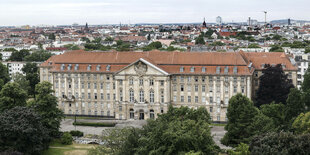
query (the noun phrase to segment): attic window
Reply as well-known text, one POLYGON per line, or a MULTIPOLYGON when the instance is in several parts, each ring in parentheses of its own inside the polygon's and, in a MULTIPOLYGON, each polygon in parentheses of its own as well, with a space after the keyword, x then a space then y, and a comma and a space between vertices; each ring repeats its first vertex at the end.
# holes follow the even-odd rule
POLYGON ((195 72, 195 67, 191 67, 190 72, 195 72))
POLYGON ((97 65, 96 67, 96 71, 100 71, 101 67, 101 65, 97 65))
POLYGON ((238 73, 238 67, 235 66, 233 69, 233 73, 236 74, 238 73))
POLYGON ((106 71, 110 71, 111 67, 112 66, 108 65, 106 67, 106 71))
POLYGON ((75 67, 75 71, 79 70, 79 64, 76 64, 75 67))
POLYGON ((67 70, 71 70, 72 66, 72 64, 69 64, 67 68, 67 70))
POLYGON ((51 60, 49 63, 48 61, 48 65, 52 65, 52 64, 51 60))
POLYGON ((205 73, 206 71, 206 67, 202 67, 202 72, 205 73))
POLYGON ((286 67, 286 65, 284 64, 282 64, 282 68, 285 69, 286 67))
POLYGON ((62 72, 65 68, 65 64, 62 64, 61 67, 62 72))
POLYGON ((219 67, 216 67, 216 74, 220 74, 221 70, 221 67, 217 66, 219 67))
POLYGON ((265 64, 263 64, 262 63, 261 68, 265 68, 265 64))
POLYGON ((182 67, 184 66, 180 67, 180 72, 184 72, 184 67, 182 67))
POLYGON ((228 74, 229 69, 227 65, 224 69, 224 73, 227 74, 228 74))
POLYGON ((91 69, 91 65, 88 65, 87 70, 90 71, 91 69))

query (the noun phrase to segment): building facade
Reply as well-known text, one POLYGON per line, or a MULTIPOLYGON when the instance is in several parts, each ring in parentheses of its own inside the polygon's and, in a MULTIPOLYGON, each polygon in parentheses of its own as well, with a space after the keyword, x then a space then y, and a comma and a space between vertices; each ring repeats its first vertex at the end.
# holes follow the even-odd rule
MULTIPOLYGON (((52 57, 40 66, 40 77, 41 81, 48 81, 52 83, 55 94, 59 101, 58 107, 68 115, 86 115, 112 117, 116 119, 140 119, 157 118, 157 114, 166 113, 170 104, 175 107, 186 106, 193 108, 204 107, 208 109, 213 121, 225 122, 229 98, 240 92, 247 97, 252 98, 254 90, 253 83, 253 78, 255 71, 256 61, 251 61, 252 57, 242 52, 228 52, 224 53, 210 52, 162 52, 158 51, 142 52, 96 52, 72 51, 64 54, 52 57)), ((286 56, 281 59, 281 64, 286 65, 287 72, 291 72, 296 75, 297 69, 290 62, 286 56)), ((271 57, 277 58, 281 55, 273 55, 271 57)))

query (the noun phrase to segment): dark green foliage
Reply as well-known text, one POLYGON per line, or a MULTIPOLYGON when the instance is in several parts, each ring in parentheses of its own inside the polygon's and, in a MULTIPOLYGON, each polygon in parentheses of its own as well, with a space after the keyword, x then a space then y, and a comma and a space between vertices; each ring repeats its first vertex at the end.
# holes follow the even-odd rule
POLYGON ((228 119, 227 126, 226 124, 225 128, 227 131, 222 140, 221 139, 222 144, 229 146, 236 146, 241 143, 245 143, 248 144, 251 138, 254 134, 254 132, 250 129, 252 129, 251 125, 254 120, 255 116, 258 114, 258 110, 254 107, 253 103, 247 97, 242 95, 243 94, 238 94, 234 96, 229 100, 229 105, 227 110, 227 114, 226 114, 228 119))
POLYGON ((1 53, 0 52, 0 60, 1 62, 3 57, 1 53))
POLYGON ((210 131, 210 117, 206 109, 202 107, 196 110, 186 107, 174 108, 170 106, 168 112, 159 116, 156 120, 150 119, 147 124, 141 129, 130 128, 128 129, 114 129, 102 140, 106 141, 105 147, 99 147, 95 150, 92 150, 90 154, 115 154, 128 155, 135 154, 139 155, 152 154, 169 154, 173 155, 178 154, 184 154, 191 151, 194 152, 201 152, 201 154, 218 154, 219 148, 213 141, 210 131))
POLYGON ((73 136, 79 137, 83 137, 84 133, 78 130, 74 130, 70 131, 70 134, 73 136))
POLYGON ((111 37, 106 37, 104 41, 108 41, 111 42, 115 40, 111 37))
POLYGON ((19 73, 17 73, 12 76, 13 81, 19 84, 20 88, 22 88, 26 93, 27 94, 29 95, 28 92, 31 88, 30 85, 29 81, 25 78, 27 77, 19 73))
POLYGON ((273 131, 275 131, 277 130, 277 126, 275 126, 274 121, 273 119, 265 115, 261 112, 260 112, 254 117, 254 121, 251 124, 251 130, 253 131, 253 135, 257 135, 273 131))
POLYGON ((273 40, 281 40, 282 36, 281 36, 277 34, 273 36, 272 39, 273 40))
POLYGON ((11 61, 25 61, 26 56, 29 56, 30 54, 29 50, 21 49, 23 50, 17 51, 13 51, 12 54, 9 59, 11 61))
POLYGON ((2 86, 8 82, 10 81, 10 77, 8 72, 8 68, 0 62, 0 82, 1 80, 0 85, 0 91, 2 87, 2 86))
POLYGON ((102 127, 113 127, 117 124, 115 123, 101 122, 96 123, 94 122, 74 122, 73 125, 82 126, 87 126, 102 127))
POLYGON ((284 51, 280 45, 272 45, 270 51, 271 52, 284 52, 284 51))
POLYGON ((251 154, 256 155, 276 155, 274 154, 281 155, 308 155, 310 151, 310 134, 296 135, 292 133, 286 132, 274 133, 276 132, 273 132, 261 135, 260 135, 253 138, 250 144, 250 150, 251 154))
POLYGON ((36 85, 36 91, 37 93, 35 101, 31 106, 38 112, 42 119, 42 122, 43 126, 47 128, 48 132, 48 134, 52 137, 57 137, 59 134, 60 123, 63 117, 64 117, 63 112, 59 109, 57 107, 57 98, 51 93, 53 93, 52 86, 53 85, 48 82, 45 81, 36 85))
POLYGON ((290 90, 290 94, 288 96, 285 114, 285 120, 288 122, 292 122, 292 120, 296 118, 300 113, 305 112, 305 107, 306 109, 304 102, 302 100, 302 92, 295 88, 294 88, 290 90))
POLYGON ((212 43, 211 42, 210 46, 224 46, 226 44, 219 41, 217 41, 212 43))
POLYGON ((251 44, 247 47, 250 48, 261 48, 258 44, 254 43, 256 44, 251 44))
POLYGON ((274 121, 273 122, 272 124, 275 126, 276 130, 281 130, 287 128, 285 127, 286 123, 285 118, 285 114, 286 106, 280 103, 281 104, 270 103, 272 104, 266 104, 261 106, 260 108, 260 112, 274 121))
POLYGON ((66 132, 64 132, 60 140, 61 144, 67 145, 71 145, 73 140, 72 135, 70 133, 66 132))
POLYGON ((26 63, 26 64, 22 69, 22 70, 26 75, 26 80, 30 82, 29 83, 30 88, 28 90, 28 95, 33 95, 35 99, 35 89, 36 85, 40 82, 38 70, 40 69, 38 68, 36 63, 26 63))
POLYGON ((153 42, 147 46, 143 48, 144 51, 148 51, 156 49, 158 49, 162 48, 162 46, 161 42, 157 41, 155 42, 153 42))
POLYGON ((82 37, 81 40, 87 42, 85 43, 90 43, 90 40, 88 38, 84 37, 82 37))
POLYGON ((2 51, 13 51, 11 52, 18 51, 14 48, 6 48, 2 51))
POLYGON ((41 122, 40 116, 32 109, 27 107, 16 107, 12 109, 4 112, 0 116, 0 153, 7 150, 14 151, 18 151, 23 153, 27 155, 31 155, 40 154, 42 150, 47 149, 49 140, 49 138, 44 127, 41 122))
POLYGON ((70 44, 63 46, 69 50, 79 50, 80 49, 78 45, 70 44))
POLYGON ((25 57, 25 61, 40 62, 46 61, 48 59, 52 56, 52 54, 46 51, 42 50, 38 51, 36 51, 32 53, 32 54, 25 57))
POLYGON ((203 35, 199 35, 195 40, 195 43, 199 45, 205 45, 204 36, 203 35))
POLYGON ((234 149, 236 150, 228 150, 228 154, 231 155, 250 155, 249 146, 247 144, 241 143, 234 149))
POLYGON ((25 106, 26 104, 27 95, 25 91, 21 88, 20 88, 19 84, 13 82, 12 84, 11 82, 6 84, 5 84, 0 92, 0 113, 7 110, 11 109, 17 106, 25 106))
POLYGON ((57 39, 56 38, 55 34, 53 33, 52 33, 48 35, 48 39, 53 40, 57 39))
POLYGON ((294 88, 294 85, 292 84, 292 80, 288 79, 286 74, 284 72, 280 64, 279 64, 274 67, 273 67, 266 63, 265 68, 262 72, 263 72, 263 75, 259 78, 260 82, 259 84, 259 88, 256 95, 255 102, 256 100, 255 105, 259 107, 264 104, 269 104, 274 101, 276 102, 274 103, 281 103, 286 104, 286 101, 291 88, 294 88))
POLYGON ((310 112, 306 112, 308 113, 301 113, 294 121, 292 125, 292 127, 295 133, 300 134, 306 133, 310 134, 310 112))

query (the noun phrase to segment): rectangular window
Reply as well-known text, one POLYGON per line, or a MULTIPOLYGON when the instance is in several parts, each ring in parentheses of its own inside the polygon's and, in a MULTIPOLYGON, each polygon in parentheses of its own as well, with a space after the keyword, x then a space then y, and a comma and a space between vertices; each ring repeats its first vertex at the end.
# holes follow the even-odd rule
POLYGON ((199 87, 197 86, 199 85, 195 85, 195 92, 198 92, 199 87))
POLYGON ((191 96, 188 96, 188 103, 191 103, 191 96))
POLYGON ((173 101, 176 102, 177 101, 177 97, 175 96, 173 96, 173 101))
POLYGON ((203 95, 202 98, 202 103, 206 103, 206 99, 203 95))
POLYGON ((109 90, 110 90, 110 83, 107 83, 106 85, 106 89, 109 90))
POLYGON ((237 93, 237 86, 234 86, 233 91, 235 93, 237 93))
POLYGON ((133 85, 134 83, 134 81, 131 77, 129 80, 129 85, 133 85))
POLYGON ((195 78, 195 82, 198 82, 199 79, 196 75, 195 78))
POLYGON ((84 89, 84 82, 81 83, 81 88, 84 89))
POLYGON ((187 91, 190 92, 191 92, 191 85, 187 85, 187 91))
POLYGON ((210 104, 213 104, 213 97, 210 97, 210 104))
POLYGON ((241 88, 241 92, 244 93, 245 91, 245 89, 243 85, 241 88))
POLYGON ((180 82, 184 82, 184 77, 182 76, 180 76, 180 82))
POLYGON ((100 94, 102 101, 104 98, 104 94, 102 93, 100 94))
POLYGON ((142 80, 144 79, 139 79, 139 85, 142 86, 144 81, 142 80))
POLYGON ((184 85, 180 85, 180 91, 182 91, 183 93, 184 89, 184 85))
POLYGON ((173 91, 177 91, 177 86, 175 85, 173 85, 173 91))
POLYGON ((202 92, 205 92, 205 85, 202 85, 202 92))
POLYGON ((191 77, 189 75, 187 78, 187 82, 191 82, 191 77))
POLYGON ((160 86, 164 86, 164 80, 160 80, 160 86))
POLYGON ((213 107, 210 107, 210 113, 214 112, 213 111, 213 107))
POLYGON ((184 102, 184 96, 181 96, 181 102, 184 102))
POLYGON ((86 88, 90 89, 91 85, 92 84, 88 83, 88 87, 86 88))
POLYGON ((97 83, 92 84, 94 85, 94 89, 97 89, 97 83))
POLYGON ((97 93, 94 93, 94 99, 97 100, 97 93))
POLYGON ((195 103, 196 103, 200 102, 198 100, 198 96, 195 96, 195 103))
POLYGON ((111 94, 107 93, 107 100, 110 100, 110 95, 111 94))
POLYGON ((154 80, 152 79, 150 79, 149 84, 151 86, 155 85, 154 84, 154 80))
POLYGON ((203 81, 201 82, 205 82, 205 77, 203 76, 201 80, 203 81))
POLYGON ((88 99, 91 99, 91 95, 92 94, 88 93, 88 99))
POLYGON ((103 87, 103 83, 100 83, 100 89, 103 89, 104 85, 103 87))
POLYGON ((83 92, 82 94, 82 99, 86 98, 85 97, 85 94, 83 92))

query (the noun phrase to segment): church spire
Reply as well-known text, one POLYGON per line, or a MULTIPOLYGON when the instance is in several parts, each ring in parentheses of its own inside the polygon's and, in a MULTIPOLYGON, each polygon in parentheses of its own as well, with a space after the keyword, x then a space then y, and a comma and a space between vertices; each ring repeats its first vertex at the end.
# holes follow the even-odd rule
POLYGON ((203 27, 207 27, 205 20, 205 19, 204 17, 203 27))

